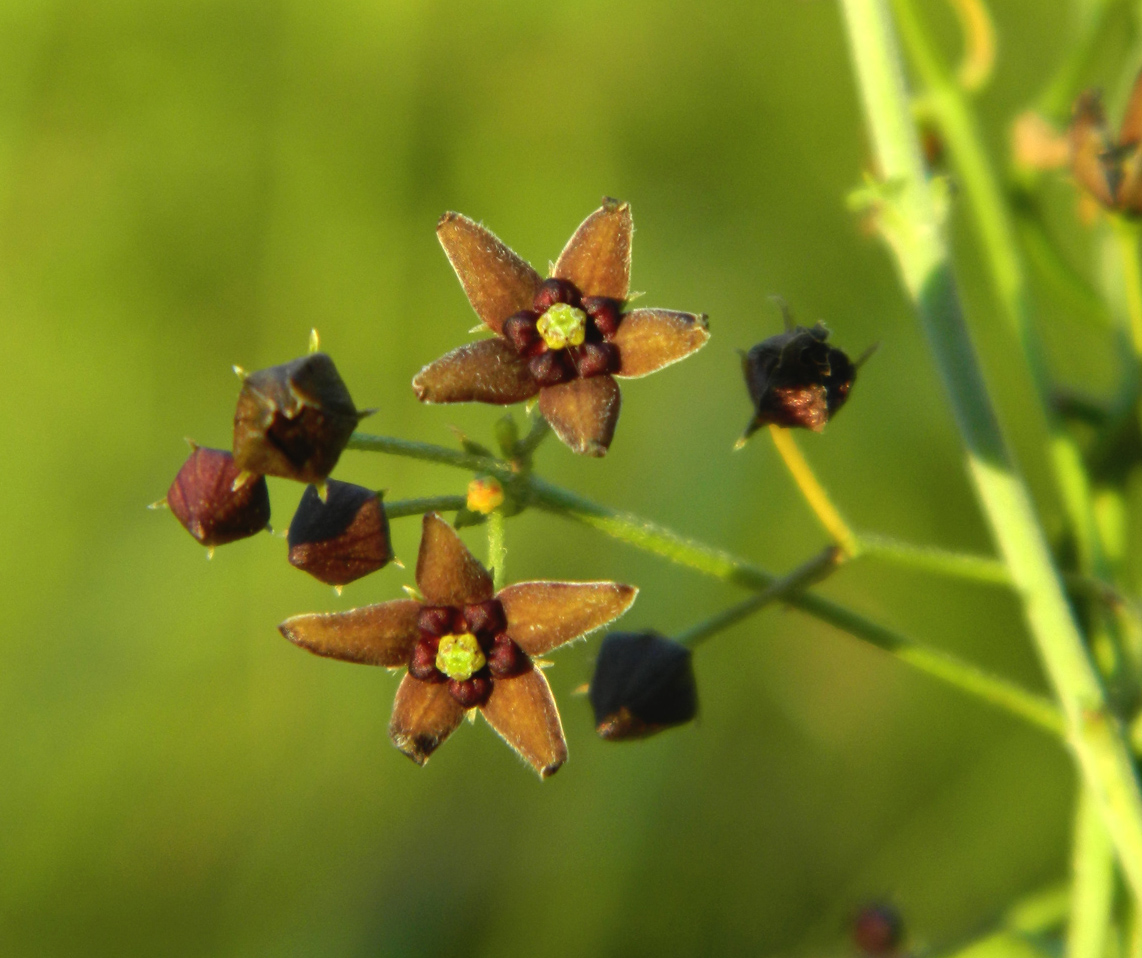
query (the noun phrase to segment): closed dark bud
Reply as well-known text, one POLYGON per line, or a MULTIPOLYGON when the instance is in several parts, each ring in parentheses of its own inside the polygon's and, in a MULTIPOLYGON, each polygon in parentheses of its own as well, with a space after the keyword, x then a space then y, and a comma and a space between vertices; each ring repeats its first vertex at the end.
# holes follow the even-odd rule
POLYGON ((588 342, 571 350, 574 363, 580 377, 585 378, 601 375, 616 371, 618 367, 619 353, 617 347, 610 343, 604 342, 592 343, 588 342))
POLYGON ((237 488, 233 487, 242 474, 228 451, 195 446, 167 492, 166 503, 179 521, 197 541, 209 547, 220 545, 251 536, 266 528, 270 518, 270 504, 266 482, 262 476, 247 475, 237 488))
POLYGON ((326 501, 322 501, 315 486, 307 487, 288 531, 289 563, 330 585, 344 585, 381 568, 393 558, 388 523, 380 497, 376 492, 354 484, 328 480, 326 501))
POLYGON ((856 367, 843 351, 827 345, 828 330, 819 323, 813 328, 796 327, 754 346, 743 359, 743 374, 756 413, 744 432, 747 437, 763 425, 773 424, 784 427, 805 428, 819 432, 844 403, 856 377, 856 367))
POLYGON ((561 279, 552 278, 544 281, 535 295, 533 302, 533 308, 537 314, 541 314, 557 303, 564 303, 576 307, 580 306, 581 294, 575 285, 569 281, 561 279))
POLYGON ((367 414, 358 411, 331 359, 323 353, 314 353, 291 362, 252 373, 244 379, 235 414, 233 452, 239 467, 254 473, 279 476, 305 482, 319 483, 329 475, 360 419, 367 414))
POLYGON ((522 311, 514 314, 504 321, 502 328, 502 333, 519 353, 528 354, 535 345, 541 342, 541 338, 537 328, 537 314, 531 311, 522 311))
POLYGON ((493 646, 487 655, 487 664, 490 672, 497 678, 507 678, 519 675, 531 667, 531 660, 508 635, 502 634, 497 637, 493 646))
POLYGON ((484 704, 492 692, 492 681, 485 676, 475 676, 464 681, 449 680, 449 691, 456 702, 466 709, 473 708, 484 704))
POLYGON ((609 339, 615 334, 621 321, 621 312, 622 304, 617 300, 606 297, 584 297, 582 301, 582 307, 592 320, 596 328, 603 337, 609 339))
POLYGON ((870 956, 885 956, 895 953, 902 943, 904 934, 903 921, 898 911, 889 904, 874 904, 863 907, 853 919, 852 928, 853 942, 860 951, 870 956))
POLYGON ((557 385, 573 378, 574 374, 565 356, 566 350, 548 350, 528 360, 528 367, 532 375, 541 386, 548 386, 557 385))
POLYGON ((696 717, 698 706, 697 688, 689 649, 654 632, 634 633, 615 632, 608 635, 602 643, 589 693, 598 733, 602 738, 613 741, 645 737, 670 727, 686 723, 696 717))
POLYGON ((490 599, 481 603, 465 606, 463 613, 468 631, 482 638, 486 636, 490 639, 506 629, 506 620, 501 603, 495 599, 490 599))

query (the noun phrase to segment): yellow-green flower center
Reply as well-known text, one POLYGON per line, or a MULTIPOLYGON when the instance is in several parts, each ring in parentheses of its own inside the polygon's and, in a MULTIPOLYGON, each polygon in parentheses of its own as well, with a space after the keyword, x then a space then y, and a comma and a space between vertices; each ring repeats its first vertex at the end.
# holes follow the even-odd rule
POLYGON ((586 319, 586 312, 564 303, 560 303, 552 306, 538 319, 537 328, 548 348, 554 350, 580 345, 585 341, 586 319))
POLYGON ((440 640, 436 660, 436 668, 450 678, 459 681, 465 681, 485 665, 486 659, 475 636, 470 633, 444 635, 440 640))

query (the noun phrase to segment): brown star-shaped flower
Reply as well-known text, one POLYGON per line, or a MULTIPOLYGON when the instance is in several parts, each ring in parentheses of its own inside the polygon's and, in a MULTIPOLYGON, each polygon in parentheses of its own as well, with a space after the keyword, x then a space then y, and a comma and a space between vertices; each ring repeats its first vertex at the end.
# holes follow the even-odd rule
POLYGON ((401 599, 339 613, 296 615, 279 626, 288 640, 316 654, 352 662, 408 669, 397 691, 389 732, 394 745, 420 765, 457 728, 467 711, 478 707, 490 725, 545 779, 566 761, 567 749, 557 708, 546 679, 532 660, 616 619, 635 601, 636 587, 608 582, 527 582, 509 586, 494 594, 492 578, 464 545, 454 530, 436 514, 425 515, 415 578, 424 600, 401 599))
POLYGON ((1096 91, 1087 91, 1076 101, 1069 133, 1071 173, 1082 187, 1107 209, 1135 217, 1142 215, 1142 72, 1135 81, 1117 139, 1112 141, 1099 95, 1096 91))
POLYGON ((625 312, 629 286, 632 221, 629 204, 606 198, 603 205, 582 223, 567 244, 546 280, 484 227, 457 213, 444 214, 436 230, 440 241, 476 313, 497 336, 460 347, 422 369, 412 382, 419 400, 434 403, 475 401, 496 404, 514 404, 538 395, 540 410, 562 441, 578 453, 602 457, 610 446, 622 401, 615 377, 638 378, 695 353, 709 338, 706 316, 646 307, 625 312))

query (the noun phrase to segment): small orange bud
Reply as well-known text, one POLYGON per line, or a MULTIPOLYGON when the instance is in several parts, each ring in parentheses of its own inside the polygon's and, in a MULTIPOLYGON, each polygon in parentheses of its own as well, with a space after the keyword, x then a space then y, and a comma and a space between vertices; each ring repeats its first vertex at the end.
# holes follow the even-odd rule
POLYGON ((196 446, 178 473, 167 494, 166 503, 179 521, 197 541, 206 546, 213 547, 251 536, 266 528, 270 518, 270 505, 267 486, 262 476, 243 476, 229 452, 196 446))
POLYGON ((475 478, 468 484, 467 495, 467 507, 470 511, 485 515, 489 514, 503 504, 505 497, 503 488, 500 482, 492 477, 475 478))

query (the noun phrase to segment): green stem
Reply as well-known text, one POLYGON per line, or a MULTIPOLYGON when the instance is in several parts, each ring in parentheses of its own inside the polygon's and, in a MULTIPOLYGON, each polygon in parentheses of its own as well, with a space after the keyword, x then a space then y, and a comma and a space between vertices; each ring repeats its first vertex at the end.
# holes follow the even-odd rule
POLYGON ((1123 281, 1131 338, 1136 356, 1142 356, 1142 262, 1140 262, 1140 231, 1138 226, 1119 217, 1114 217, 1114 230, 1122 261, 1123 281))
POLYGON ((694 647, 722 631, 734 625, 773 602, 784 600, 826 577, 838 568, 843 560, 843 554, 838 547, 831 546, 767 588, 678 634, 675 639, 680 643, 694 647))
POLYGON ((1103 688, 1067 602, 1024 483, 1016 471, 997 422, 963 318, 954 275, 912 121, 894 31, 886 0, 842 0, 854 63, 879 166, 886 181, 900 185, 892 201, 893 248, 905 286, 914 302, 948 392, 967 454, 967 467, 1000 551, 1009 566, 1035 643, 1066 717, 1067 731, 1084 779, 1095 794, 1136 898, 1142 899, 1142 795, 1121 723, 1111 714, 1103 688))
POLYGON ((860 556, 899 564, 916 570, 988 584, 1010 587, 1012 583, 1011 573, 1003 562, 991 557, 952 552, 934 547, 919 546, 876 534, 859 533, 860 556))
POLYGON ((527 435, 517 444, 516 451, 517 458, 527 460, 552 431, 546 419, 538 415, 527 435))
POLYGON ((488 514, 486 523, 488 539, 488 562, 493 574, 494 589, 498 592, 506 585, 505 570, 506 556, 505 533, 505 523, 503 514, 498 508, 488 514))
MULTIPOLYGON (((637 516, 602 506, 532 475, 518 476, 506 462, 492 458, 475 456, 440 447, 379 436, 355 434, 349 445, 353 448, 399 455, 496 475, 520 482, 518 488, 534 507, 581 522, 629 544, 679 564, 751 590, 769 589, 778 577, 727 552, 689 538, 637 516)), ((915 668, 1052 734, 1061 735, 1064 729, 1062 716, 1052 701, 1003 679, 869 620, 829 600, 808 592, 788 598, 788 604, 884 651, 915 668)))
POLYGON ((1115 866, 1114 851, 1096 801, 1085 786, 1079 789, 1076 811, 1072 866, 1073 877, 1070 918, 1067 933, 1067 958, 1104 958, 1111 931, 1115 885, 1115 866))
POLYGON ((1098 48, 1098 41, 1112 12, 1123 4, 1123 0, 1098 0, 1078 26, 1077 34, 1067 46, 1062 64, 1039 98, 1039 111, 1052 118, 1063 119, 1067 116, 1071 104, 1080 90, 1083 77, 1087 75, 1091 63, 1098 48))
POLYGON ((466 500, 465 496, 446 495, 442 496, 396 500, 384 504, 385 515, 390 519, 433 512, 457 511, 465 506, 466 500))

